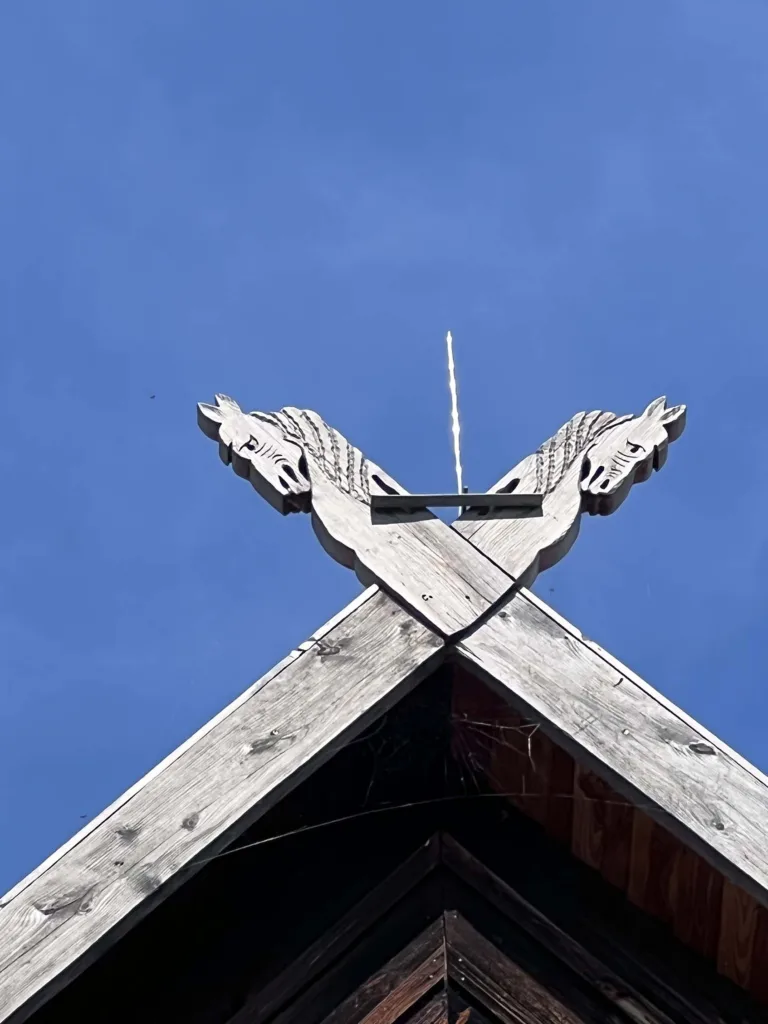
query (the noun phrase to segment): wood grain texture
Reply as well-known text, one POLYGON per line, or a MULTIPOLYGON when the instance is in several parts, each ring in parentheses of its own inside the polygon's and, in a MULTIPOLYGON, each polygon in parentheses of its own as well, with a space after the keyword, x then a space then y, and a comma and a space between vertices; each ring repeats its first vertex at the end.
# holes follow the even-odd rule
POLYGON ((326 635, 378 592, 378 587, 372 585, 315 631, 309 638, 300 644, 180 745, 112 803, 9 890, 0 899, 0 910, 11 902, 28 886, 58 861, 128 802, 143 788, 163 772, 187 750, 200 742, 203 737, 297 659, 310 649, 315 648, 326 635))
MULTIPOLYGON (((443 983, 445 975, 445 946, 442 919, 423 932, 401 952, 367 980, 365 984, 323 1020, 323 1024, 394 1024, 423 997, 443 983)), ((284 1024, 282 1014, 274 1024, 284 1024)))
POLYGON ((447 912, 445 921, 448 975, 470 996, 506 1024, 589 1024, 586 1020, 565 1006, 531 976, 507 957, 493 944, 478 932, 456 912, 447 912))
POLYGON ((678 857, 675 899, 672 911, 674 933, 683 943, 711 961, 716 959, 720 929, 723 876, 698 854, 682 845, 678 857))
POLYGON ((636 811, 634 816, 631 847, 630 898, 645 912, 669 925, 673 924, 678 898, 680 859, 685 845, 665 828, 641 811, 636 811))
POLYGON ((620 1011, 631 1009, 630 1016, 640 1017, 648 1024, 671 1024, 671 1018, 660 1008, 651 1004, 639 991, 633 988, 625 976, 620 976, 526 900, 509 884, 476 859, 449 836, 444 836, 442 841, 443 863, 470 885, 505 916, 523 929, 599 992, 620 1011))
POLYGON ((757 899, 768 903, 768 846, 765 842, 768 787, 758 774, 749 771, 723 747, 715 747, 695 725, 666 702, 655 700, 650 687, 637 685, 633 676, 617 670, 612 664, 523 592, 455 648, 471 667, 509 699, 527 719, 536 722, 579 761, 605 779, 618 792, 656 820, 757 899))
POLYGON ((703 726, 593 639, 586 636, 583 632, 530 590, 522 587, 520 594, 528 602, 561 627, 566 635, 579 645, 588 649, 607 665, 615 670, 621 677, 630 681, 656 703, 670 711, 675 718, 686 724, 701 737, 704 743, 713 747, 716 753, 723 754, 768 788, 768 776, 722 740, 703 726))
POLYGON ((444 652, 443 642, 381 592, 373 591, 318 642, 314 642, 184 752, 24 888, 0 910, 0 1021, 19 1021, 86 966, 146 912, 226 845, 349 739, 400 698, 438 663, 444 652))
POLYGON ((751 979, 753 954, 758 922, 758 903, 738 886, 726 880, 722 894, 722 910, 718 952, 718 971, 741 986, 748 987, 751 979))
POLYGON ((514 580, 473 545, 428 510, 371 512, 371 494, 405 494, 404 489, 313 411, 288 407, 276 413, 244 413, 233 399, 217 395, 217 405, 199 405, 199 422, 206 435, 218 441, 221 457, 281 511, 310 511, 315 531, 328 554, 354 571, 364 583, 378 583, 441 634, 449 638, 469 628, 514 586, 514 580))
POLYGON ((596 774, 576 763, 575 768, 573 814, 572 848, 575 855, 597 870, 612 884, 621 889, 626 887, 629 874, 632 827, 634 808, 596 774))
POLYGON ((573 760, 532 723, 519 714, 505 699, 471 674, 455 665, 452 701, 452 748, 455 758, 471 771, 479 772, 497 793, 507 795, 511 803, 542 824, 553 838, 570 843, 573 806, 573 760))
POLYGON ((519 492, 543 495, 542 507, 523 516, 508 517, 503 510, 468 510, 453 524, 455 529, 521 582, 530 585, 538 573, 552 566, 567 553, 577 536, 582 512, 604 515, 614 512, 627 496, 633 484, 646 480, 665 463, 669 443, 681 435, 685 422, 685 406, 667 408, 665 398, 659 398, 650 404, 641 415, 635 416, 596 411, 578 413, 536 452, 519 463, 492 488, 493 492, 519 492))
POLYGON ((410 1016, 404 1024, 449 1024, 449 1011, 447 993, 441 993, 420 1009, 410 1016))
POLYGON ((453 986, 448 987, 448 1024, 497 1024, 478 1010, 476 1004, 470 1005, 458 991, 453 986))

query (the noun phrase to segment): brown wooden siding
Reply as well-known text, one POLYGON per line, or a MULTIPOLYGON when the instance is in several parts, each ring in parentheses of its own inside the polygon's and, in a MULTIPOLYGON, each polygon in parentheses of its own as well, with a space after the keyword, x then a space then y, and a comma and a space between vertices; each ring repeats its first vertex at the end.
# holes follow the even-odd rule
POLYGON ((768 1003, 768 911, 757 902, 634 805, 615 792, 604 780, 578 763, 533 723, 525 720, 489 688, 466 671, 455 670, 452 714, 454 755, 482 774, 493 790, 542 826, 550 836, 570 847, 573 854, 624 893, 635 906, 667 925, 679 940, 716 965, 717 970, 756 997, 768 1003))

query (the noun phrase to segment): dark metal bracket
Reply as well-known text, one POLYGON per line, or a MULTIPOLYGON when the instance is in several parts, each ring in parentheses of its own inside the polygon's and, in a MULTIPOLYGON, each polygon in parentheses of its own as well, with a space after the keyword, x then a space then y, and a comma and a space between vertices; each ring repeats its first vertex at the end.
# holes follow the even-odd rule
POLYGON ((379 494, 371 495, 371 506, 373 511, 393 510, 418 511, 438 507, 459 507, 463 511, 469 508, 476 509, 519 509, 521 515, 533 509, 542 508, 543 494, 493 493, 462 494, 379 494))

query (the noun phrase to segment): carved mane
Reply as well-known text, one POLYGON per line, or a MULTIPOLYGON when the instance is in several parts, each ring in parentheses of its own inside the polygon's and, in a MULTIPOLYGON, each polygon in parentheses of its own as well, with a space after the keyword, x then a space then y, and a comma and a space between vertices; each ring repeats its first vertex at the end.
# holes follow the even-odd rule
POLYGON ((606 411, 579 412, 559 429, 556 434, 541 445, 535 454, 535 492, 543 494, 551 493, 577 458, 602 434, 621 423, 634 418, 631 414, 620 415, 606 411))
POLYGON ((288 440, 297 444, 312 458, 315 463, 338 488, 360 501, 370 502, 369 463, 365 456, 342 435, 327 424, 315 411, 291 407, 286 407, 275 413, 251 412, 253 417, 280 429, 288 440))

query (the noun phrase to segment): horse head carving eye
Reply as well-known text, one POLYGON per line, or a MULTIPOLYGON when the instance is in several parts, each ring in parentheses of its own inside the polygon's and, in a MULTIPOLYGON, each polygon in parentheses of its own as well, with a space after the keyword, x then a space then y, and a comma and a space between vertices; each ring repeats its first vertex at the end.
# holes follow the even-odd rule
POLYGON ((253 435, 251 435, 248 440, 241 445, 239 450, 247 449, 252 452, 258 451, 261 447, 261 446, 257 438, 253 435))
POLYGON ((645 452, 645 448, 641 445, 628 440, 626 443, 629 450, 632 455, 638 454, 642 452, 645 452))

